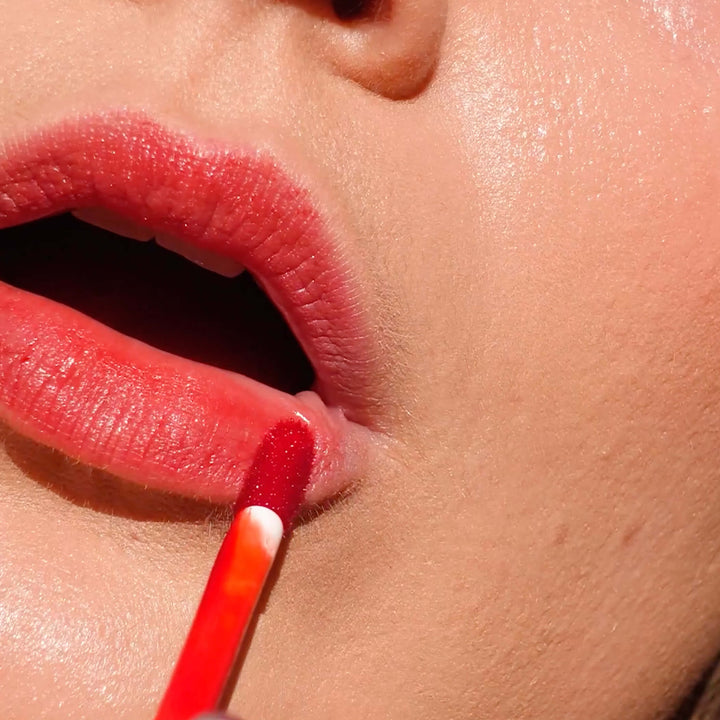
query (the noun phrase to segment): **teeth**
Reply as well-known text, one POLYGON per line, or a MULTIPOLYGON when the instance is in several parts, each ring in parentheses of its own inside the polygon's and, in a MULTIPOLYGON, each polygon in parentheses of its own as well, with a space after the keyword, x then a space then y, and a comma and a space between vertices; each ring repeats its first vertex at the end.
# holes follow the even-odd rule
POLYGON ((157 244, 184 257, 188 260, 208 270, 229 278, 235 277, 241 274, 244 268, 241 264, 231 259, 210 252, 204 251, 172 235, 158 234, 155 239, 157 244))
POLYGON ((244 271, 244 267, 235 261, 210 252, 204 251, 174 236, 166 234, 156 234, 151 228, 131 221, 117 214, 103 208, 91 207, 72 211, 72 215, 84 222, 121 236, 140 241, 148 241, 155 237, 157 244, 184 257, 188 260, 208 270, 229 278, 236 277, 244 271))
POLYGON ((78 210, 72 211, 72 215, 82 221, 121 236, 141 241, 148 241, 154 236, 154 232, 148 227, 131 221, 106 209, 100 208, 84 208, 78 210))

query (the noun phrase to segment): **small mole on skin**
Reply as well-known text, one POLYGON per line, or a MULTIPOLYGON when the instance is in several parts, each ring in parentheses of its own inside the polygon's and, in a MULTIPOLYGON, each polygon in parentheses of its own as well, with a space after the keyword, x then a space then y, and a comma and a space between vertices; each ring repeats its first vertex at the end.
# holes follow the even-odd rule
POLYGON ((554 540, 554 546, 561 546, 565 545, 569 536, 569 526, 563 522, 558 528, 554 540))
POLYGON ((636 523, 624 531, 622 538, 622 547, 629 547, 634 541, 642 528, 642 523, 636 523))

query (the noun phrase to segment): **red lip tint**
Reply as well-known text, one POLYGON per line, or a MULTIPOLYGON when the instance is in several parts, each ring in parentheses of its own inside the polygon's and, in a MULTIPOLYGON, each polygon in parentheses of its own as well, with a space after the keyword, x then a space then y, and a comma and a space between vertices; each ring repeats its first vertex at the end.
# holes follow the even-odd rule
POLYGON ((280 545, 284 531, 288 529, 300 505, 311 474, 315 453, 314 438, 307 425, 298 418, 279 422, 267 433, 259 447, 245 481, 232 523, 218 554, 188 636, 157 714, 155 720, 188 720, 199 714, 224 709, 221 704, 256 606, 280 545))

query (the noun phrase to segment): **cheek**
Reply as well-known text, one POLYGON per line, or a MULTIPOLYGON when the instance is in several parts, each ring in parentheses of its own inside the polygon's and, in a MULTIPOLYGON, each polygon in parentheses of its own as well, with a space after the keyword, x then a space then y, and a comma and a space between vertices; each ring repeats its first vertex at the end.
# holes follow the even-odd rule
MULTIPOLYGON (((447 367, 447 379, 463 377, 466 386, 483 385, 477 393, 465 391, 470 412, 489 397, 512 397, 527 377, 527 387, 553 394, 565 391, 586 396, 598 385, 614 387, 630 407, 626 379, 634 373, 650 386, 650 378, 663 383, 653 396, 657 401, 672 389, 671 375, 708 379, 716 334, 715 313, 720 253, 720 85, 713 61, 702 52, 700 40, 712 30, 713 12, 693 24, 694 51, 651 21, 662 2, 633 9, 610 4, 598 10, 581 5, 570 15, 561 7, 534 5, 532 11, 457 8, 446 63, 439 69, 448 124, 461 146, 463 159, 447 197, 463 193, 466 212, 449 216, 463 251, 441 258, 463 282, 445 283, 443 298, 454 307, 452 321, 443 323, 439 311, 433 321, 437 335, 461 347, 462 359, 447 367), (501 394, 496 376, 508 379, 501 394)), ((437 270, 431 268, 429 282, 441 286, 437 270)))
MULTIPOLYGON (((644 550, 659 559, 655 569, 617 580, 647 594, 670 568, 678 575, 678 589, 689 583, 687 557, 710 557, 717 545, 717 511, 720 506, 716 456, 720 415, 717 361, 720 343, 720 87, 713 64, 658 32, 640 11, 628 16, 624 4, 608 4, 594 15, 585 5, 566 17, 562 7, 492 13, 481 8, 457 10, 446 63, 439 68, 445 121, 463 150, 455 182, 433 189, 450 207, 463 194, 465 211, 436 214, 435 264, 423 263, 427 298, 413 341, 425 364, 412 397, 414 417, 427 429, 427 445, 450 448, 445 465, 462 469, 468 488, 491 487, 483 512, 498 503, 496 528, 511 528, 527 540, 526 526, 551 534, 556 517, 597 551, 605 538, 642 525, 644 550), (452 239, 453 253, 443 252, 441 238, 452 239), (513 507, 517 523, 505 515, 513 507), (508 499, 503 506, 493 492, 508 499)), ((613 577, 615 557, 607 551, 608 578, 613 577)), ((544 536, 527 541, 542 546, 544 536)))
MULTIPOLYGON (((661 36, 639 12, 627 18, 609 2, 596 17, 551 17, 552 7, 542 17, 488 18, 475 9, 449 44, 451 60, 438 72, 446 81, 444 107, 463 154, 454 185, 434 189, 449 199, 465 193, 466 212, 437 214, 437 238, 452 237, 455 256, 432 248, 437 264, 424 263, 432 301, 426 304, 414 341, 433 345, 423 356, 423 380, 411 397, 428 448, 441 455, 442 477, 476 536, 467 545, 482 548, 483 578, 502 578, 512 594, 505 605, 488 603, 487 616, 513 617, 528 632, 521 653, 537 679, 547 672, 550 687, 569 665, 593 667, 598 717, 627 717, 628 698, 644 693, 649 709, 687 671, 686 658, 710 658, 718 643, 716 558, 720 541, 717 441, 720 431, 720 385, 717 380, 720 331, 720 85, 712 63, 661 36), (585 646, 572 629, 582 627, 585 646), (640 676, 656 678, 654 690, 640 676)), ((562 692, 572 693, 572 678, 562 692)))

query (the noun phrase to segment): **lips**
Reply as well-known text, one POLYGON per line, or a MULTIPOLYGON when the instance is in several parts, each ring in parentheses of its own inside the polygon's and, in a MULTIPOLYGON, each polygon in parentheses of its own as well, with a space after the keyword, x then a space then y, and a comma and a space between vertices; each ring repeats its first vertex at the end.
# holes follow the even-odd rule
POLYGON ((292 396, 244 376, 170 354, 122 334, 66 306, 0 282, 0 418, 25 435, 81 461, 147 487, 225 502, 236 499, 255 450, 267 431, 283 419, 299 416, 308 422, 316 438, 316 462, 306 500, 317 502, 348 486, 361 473, 374 435, 366 428, 368 391, 375 357, 373 335, 352 269, 307 187, 290 177, 270 151, 249 147, 230 147, 171 131, 142 116, 119 113, 75 121, 48 128, 21 143, 7 146, 0 160, 0 230, 71 210, 99 208, 179 242, 186 248, 248 269, 285 317, 316 371, 315 388, 292 396))

